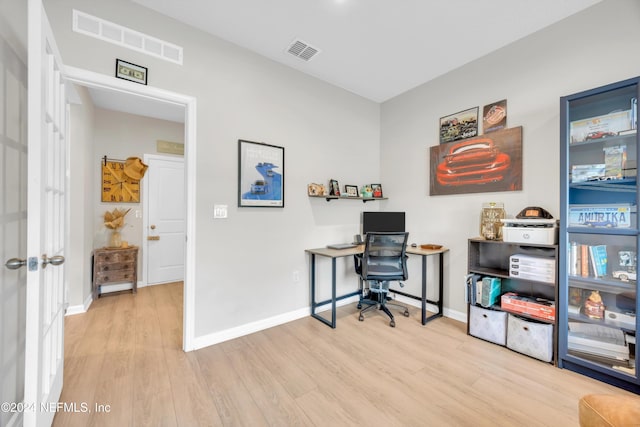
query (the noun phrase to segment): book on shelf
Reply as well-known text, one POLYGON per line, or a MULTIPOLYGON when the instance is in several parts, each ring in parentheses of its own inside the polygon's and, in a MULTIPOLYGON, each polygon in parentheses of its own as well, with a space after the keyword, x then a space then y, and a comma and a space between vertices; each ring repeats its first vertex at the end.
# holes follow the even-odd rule
POLYGON ((593 272, 595 277, 601 277, 606 276, 607 272, 607 250, 606 245, 594 245, 589 247, 589 252, 590 258, 592 262, 593 272))
POLYGON ((466 299, 466 302, 472 305, 476 305, 478 301, 479 297, 478 290, 482 288, 477 285, 478 280, 481 280, 482 275, 474 274, 469 274, 465 276, 465 285, 466 291, 465 295, 466 299))
POLYGON ((591 245, 579 244, 576 242, 571 242, 570 247, 570 252, 568 258, 569 266, 568 264, 569 275, 576 276, 597 278, 606 276, 608 267, 607 245, 591 245))

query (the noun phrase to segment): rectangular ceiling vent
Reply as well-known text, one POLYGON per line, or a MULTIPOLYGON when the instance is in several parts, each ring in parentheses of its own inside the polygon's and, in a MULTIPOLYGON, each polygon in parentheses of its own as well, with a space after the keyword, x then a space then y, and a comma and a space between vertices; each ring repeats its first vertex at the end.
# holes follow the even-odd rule
POLYGON ((303 60, 307 61, 311 60, 314 56, 320 52, 320 50, 316 48, 311 46, 307 43, 300 40, 294 40, 291 44, 287 50, 287 52, 303 60))
POLYGON ((74 9, 73 12, 73 31, 133 50, 140 52, 178 64, 182 66, 183 60, 183 48, 179 46, 133 30, 79 11, 74 9))

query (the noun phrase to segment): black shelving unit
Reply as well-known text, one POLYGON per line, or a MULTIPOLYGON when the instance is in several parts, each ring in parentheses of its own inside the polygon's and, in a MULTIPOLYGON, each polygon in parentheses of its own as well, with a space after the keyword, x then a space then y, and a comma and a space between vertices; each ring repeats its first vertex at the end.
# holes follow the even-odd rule
MULTIPOLYGON (((558 245, 505 242, 497 240, 486 240, 482 238, 473 238, 468 240, 468 273, 486 277, 495 277, 501 279, 501 294, 514 291, 518 295, 557 302, 558 292, 558 282, 557 278, 558 266, 558 245), (511 276, 509 271, 510 267, 510 257, 516 254, 526 255, 543 258, 553 259, 555 264, 554 282, 547 282, 525 279, 511 276)), ((553 325, 552 339, 553 345, 553 358, 554 364, 557 359, 557 313, 555 319, 549 320, 531 316, 525 313, 513 311, 502 307, 499 302, 483 310, 504 312, 532 322, 553 325)), ((468 318, 467 333, 470 333, 472 317, 470 312, 471 304, 467 304, 468 318)), ((479 308, 479 304, 475 305, 479 308)))

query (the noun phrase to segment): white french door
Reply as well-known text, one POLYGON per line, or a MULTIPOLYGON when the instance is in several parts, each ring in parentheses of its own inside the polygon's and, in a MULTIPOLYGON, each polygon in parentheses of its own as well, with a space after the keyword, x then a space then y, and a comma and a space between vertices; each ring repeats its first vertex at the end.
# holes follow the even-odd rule
POLYGON ((64 309, 64 263, 66 228, 66 197, 67 143, 66 136, 68 112, 62 75, 62 65, 41 0, 28 0, 28 155, 27 216, 27 286, 25 372, 25 401, 24 426, 51 426, 62 387, 63 369, 64 309))

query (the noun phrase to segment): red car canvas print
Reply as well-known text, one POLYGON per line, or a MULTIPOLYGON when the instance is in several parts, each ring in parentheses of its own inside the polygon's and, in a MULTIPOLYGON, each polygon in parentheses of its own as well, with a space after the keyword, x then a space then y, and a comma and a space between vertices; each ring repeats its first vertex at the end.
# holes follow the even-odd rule
POLYGON ((514 191, 522 189, 522 127, 517 127, 497 131, 475 138, 440 145, 431 147, 430 154, 431 171, 430 194, 435 195, 502 191, 514 191))

